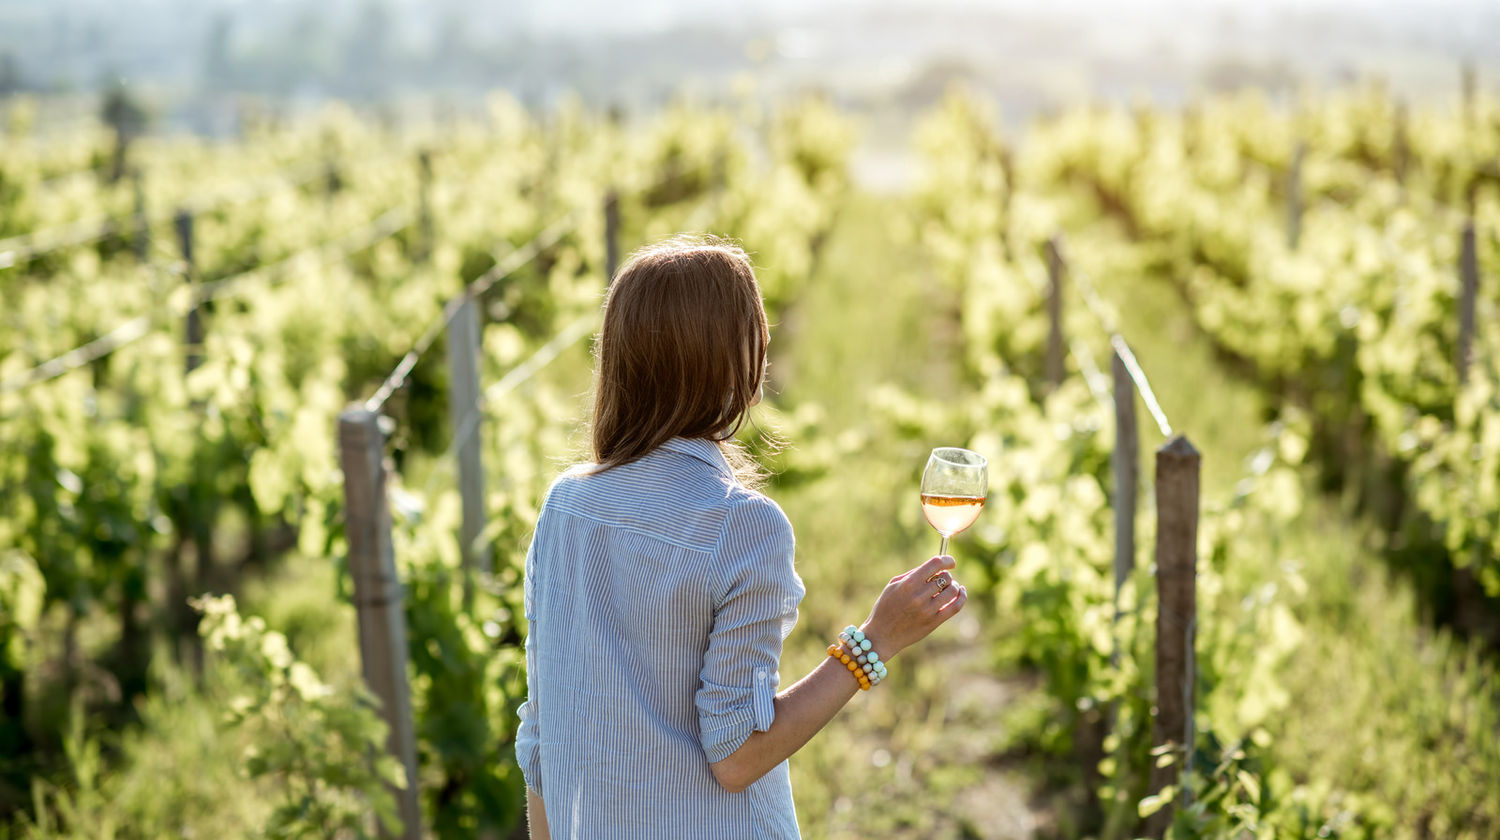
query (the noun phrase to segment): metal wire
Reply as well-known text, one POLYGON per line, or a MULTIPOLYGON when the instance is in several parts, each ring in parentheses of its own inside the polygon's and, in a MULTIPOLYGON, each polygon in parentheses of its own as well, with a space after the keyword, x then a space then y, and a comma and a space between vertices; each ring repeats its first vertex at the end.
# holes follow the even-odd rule
MULTIPOLYGON (((104 216, 0 240, 0 270, 24 263, 51 252, 93 243, 123 229, 119 217, 104 216)), ((247 203, 283 185, 295 188, 315 179, 327 171, 321 166, 316 168, 305 165, 271 175, 246 181, 202 199, 180 205, 183 210, 198 212, 217 207, 247 203), (290 181, 281 180, 295 172, 290 181)), ((170 210, 158 210, 145 216, 146 225, 159 224, 170 220, 179 210, 175 207, 170 210)))
POLYGON ((124 323, 105 335, 45 362, 22 374, 0 382, 0 394, 18 391, 35 384, 56 378, 104 357, 150 333, 151 317, 143 314, 124 323))
MULTIPOLYGON (((249 203, 281 187, 297 188, 327 175, 327 162, 306 162, 285 168, 269 175, 244 180, 203 197, 176 204, 171 209, 160 209, 145 215, 146 226, 168 222, 181 210, 198 213, 217 208, 249 203)), ((53 251, 90 244, 124 229, 118 217, 102 216, 91 219, 11 237, 0 241, 0 271, 31 261, 53 251)), ((361 164, 385 160, 388 156, 382 156, 357 162, 361 164)), ((409 154, 410 149, 390 153, 394 156, 409 154)))
POLYGON ((574 214, 570 212, 544 230, 524 246, 514 251, 470 284, 465 296, 456 297, 445 304, 437 319, 430 323, 373 395, 363 404, 367 411, 378 413, 390 397, 405 384, 416 364, 452 322, 465 298, 476 298, 495 283, 533 260, 570 230, 571 221, 574 214))
MULTIPOLYGON (((1171 423, 1156 397, 1145 372, 1122 334, 1114 317, 1097 291, 1088 274, 1064 259, 1069 276, 1074 279, 1084 301, 1085 307, 1099 323, 1102 329, 1109 335, 1112 348, 1121 358, 1130 376, 1164 438, 1173 435, 1171 423)), ((1059 241, 1056 247, 1061 251, 1063 245, 1059 241)))
POLYGON ((423 490, 423 497, 429 497, 436 480, 444 471, 443 465, 451 464, 455 453, 477 433, 485 404, 519 387, 552 362, 565 350, 583 337, 590 334, 598 316, 598 312, 590 312, 572 321, 525 360, 512 368, 498 381, 483 391, 472 405, 466 406, 464 417, 449 445, 439 457, 440 465, 430 473, 423 490))
MULTIPOLYGON (((423 490, 423 497, 429 497, 437 480, 445 471, 445 465, 453 463, 452 456, 477 433, 485 404, 506 394, 528 381, 584 336, 590 334, 599 317, 599 311, 591 311, 581 315, 567 325, 525 360, 512 368, 488 388, 480 392, 474 403, 463 408, 464 416, 449 445, 439 457, 439 464, 429 475, 423 490)), ((687 220, 685 227, 690 230, 706 227, 717 212, 719 195, 715 194, 704 201, 687 220)), ((541 234, 533 242, 553 235, 550 231, 573 218, 571 212, 541 234)), ((470 286, 470 296, 474 295, 473 288, 485 278, 481 277, 470 286)), ((451 323, 451 314, 444 321, 451 323)))
POLYGON ((1078 364, 1090 392, 1102 410, 1108 415, 1113 415, 1114 400, 1110 390, 1109 379, 1104 376, 1091 352, 1076 339, 1069 339, 1069 352, 1078 364))
POLYGON ((1116 353, 1120 356, 1124 365, 1163 436, 1170 438, 1174 432, 1164 411, 1161 407, 1140 364, 1122 336, 1117 333, 1111 336, 1111 344, 1116 353))
POLYGON ((414 222, 414 213, 410 204, 396 207, 331 241, 304 249, 278 261, 218 280, 194 286, 193 306, 230 295, 251 281, 264 277, 288 272, 300 263, 317 264, 331 259, 359 252, 393 235, 414 222))
POLYGON ((470 297, 477 297, 489 289, 494 283, 524 266, 543 252, 557 243, 563 235, 573 230, 575 225, 576 211, 570 211, 555 221, 525 245, 512 251, 494 266, 469 284, 466 291, 470 297))
MULTIPOLYGON (((280 261, 213 282, 194 286, 191 294, 182 303, 169 307, 173 316, 181 316, 203 303, 226 296, 250 280, 288 269, 301 262, 315 263, 357 252, 392 235, 410 223, 412 214, 409 205, 394 209, 329 243, 324 243, 294 254, 280 261)), ((63 375, 104 357, 140 339, 150 333, 151 317, 143 314, 129 320, 102 336, 40 364, 26 372, 0 382, 0 393, 13 392, 63 375)), ((159 264, 161 270, 176 272, 179 268, 178 263, 159 264)))
POLYGON ((590 311, 569 324, 525 361, 517 365, 484 391, 482 399, 493 401, 526 381, 557 358, 563 351, 591 332, 599 316, 598 311, 590 311))

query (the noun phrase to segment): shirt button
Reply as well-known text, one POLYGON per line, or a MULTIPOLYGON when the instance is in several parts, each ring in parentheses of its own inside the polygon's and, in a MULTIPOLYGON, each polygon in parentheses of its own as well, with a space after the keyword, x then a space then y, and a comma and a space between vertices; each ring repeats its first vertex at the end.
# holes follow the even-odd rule
POLYGON ((767 677, 767 672, 764 668, 756 670, 756 676, 759 681, 765 681, 767 677))

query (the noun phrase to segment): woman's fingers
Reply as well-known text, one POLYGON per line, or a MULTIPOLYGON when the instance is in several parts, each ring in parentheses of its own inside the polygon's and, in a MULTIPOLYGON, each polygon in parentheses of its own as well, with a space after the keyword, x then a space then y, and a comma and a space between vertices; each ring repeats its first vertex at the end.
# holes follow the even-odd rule
POLYGON ((955 559, 948 555, 936 555, 908 573, 908 580, 919 581, 927 581, 940 571, 953 569, 956 565, 955 559))
POLYGON ((950 591, 956 591, 956 595, 940 607, 938 611, 938 624, 944 623, 962 610, 968 599, 967 588, 960 584, 956 584, 950 591))
POLYGON ((929 585, 932 591, 928 597, 934 599, 943 595, 955 583, 951 571, 943 570, 938 572, 929 579, 929 585))
POLYGON ((882 646, 882 653, 891 655, 924 638, 961 608, 966 599, 965 588, 954 579, 952 572, 956 565, 955 559, 948 555, 937 555, 905 573, 892 578, 877 600, 864 626, 865 632, 875 639, 875 644, 882 646))

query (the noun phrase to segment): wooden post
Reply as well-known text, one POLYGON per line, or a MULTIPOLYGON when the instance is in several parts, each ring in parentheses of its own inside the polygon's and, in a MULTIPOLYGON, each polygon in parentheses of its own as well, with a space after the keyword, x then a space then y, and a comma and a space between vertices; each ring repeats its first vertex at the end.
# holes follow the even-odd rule
POLYGON ((1135 526, 1139 465, 1139 449, 1134 385, 1124 361, 1116 350, 1112 355, 1113 394, 1115 406, 1116 438, 1112 461, 1114 475, 1115 543, 1115 587, 1114 602, 1116 623, 1120 616, 1120 589, 1135 569, 1135 526))
POLYGON ((1304 141, 1299 140, 1296 145, 1290 170, 1287 187, 1287 240, 1289 249, 1297 250, 1300 238, 1301 217, 1303 211, 1302 200, 1302 169, 1307 146, 1304 141))
POLYGON ((1459 304, 1459 328, 1457 344, 1456 367, 1460 386, 1466 382, 1472 353, 1472 344, 1475 327, 1475 311, 1477 295, 1478 273, 1475 227, 1472 215, 1462 228, 1460 263, 1461 285, 1459 304))
POLYGON ((134 196, 134 211, 136 230, 133 245, 133 249, 138 262, 147 262, 149 251, 149 222, 146 211, 142 172, 137 168, 132 170, 132 176, 134 196))
POLYGON ((1186 437, 1178 435, 1162 446, 1156 453, 1157 542, 1156 551, 1158 602, 1156 651, 1157 709, 1153 727, 1153 745, 1171 744, 1172 763, 1165 767, 1152 765, 1149 793, 1155 794, 1171 784, 1178 787, 1171 804, 1146 818, 1146 835, 1163 838, 1175 808, 1189 806, 1189 793, 1182 784, 1190 775, 1194 733, 1193 708, 1194 691, 1194 638, 1196 626, 1196 550, 1199 501, 1200 455, 1186 437))
POLYGON ((343 179, 335 158, 330 157, 325 161, 323 178, 326 198, 332 200, 343 187, 343 179))
POLYGON ((725 190, 728 183, 728 148, 720 145, 715 151, 713 162, 713 168, 712 189, 719 191, 725 190))
POLYGON ((434 229, 431 205, 432 162, 430 150, 422 149, 418 154, 419 194, 419 222, 421 241, 417 254, 419 260, 424 261, 430 257, 434 248, 434 229))
POLYGON ((1055 390, 1064 379, 1064 343, 1062 319, 1062 288, 1064 263, 1060 248, 1060 235, 1055 235, 1048 240, 1046 248, 1049 280, 1047 305, 1049 324, 1049 332, 1046 350, 1045 371, 1048 383, 1055 390))
POLYGON ((492 572, 489 548, 476 548, 476 541, 485 528, 484 482, 479 431, 481 420, 479 379, 478 372, 480 356, 479 322, 474 302, 466 297, 449 328, 447 338, 447 357, 450 373, 450 417, 459 472, 459 483, 462 499, 461 551, 463 566, 464 604, 472 603, 474 575, 476 571, 492 572))
POLYGON ((617 191, 611 189, 606 194, 604 202, 605 234, 605 263, 606 285, 612 284, 613 279, 619 265, 619 248, 618 244, 620 220, 617 191))
POLYGON ((1472 129, 1475 121, 1475 106, 1477 83, 1476 69, 1473 60, 1465 60, 1461 65, 1461 88, 1463 121, 1466 129, 1472 129))
POLYGON ((392 788, 404 827, 400 837, 404 840, 420 840, 422 832, 418 795, 415 738, 407 675, 407 641, 401 584, 396 572, 387 494, 384 437, 379 428, 377 413, 353 406, 339 416, 340 460, 344 476, 345 528, 349 551, 348 564, 353 583, 363 676, 369 688, 381 703, 381 712, 388 725, 387 749, 403 767, 407 778, 404 789, 392 788))
MULTIPOLYGON (((194 549, 197 591, 201 593, 213 589, 213 527, 218 511, 217 501, 207 498, 200 498, 190 503, 191 521, 188 529, 194 549)), ((205 336, 200 307, 195 299, 190 299, 185 326, 185 375, 190 374, 202 364, 205 336)), ((194 219, 190 210, 183 208, 175 213, 174 222, 184 266, 184 281, 195 296, 196 273, 194 255, 194 219)), ((195 670, 201 674, 203 666, 203 647, 197 636, 198 614, 184 602, 179 606, 183 631, 191 641, 189 651, 195 670)), ((182 568, 183 559, 179 551, 176 571, 182 585, 186 586, 186 570, 182 568)), ((195 407, 202 409, 202 402, 194 400, 195 407)))
POLYGON ((998 162, 1002 172, 1004 183, 1001 201, 999 229, 1003 253, 1007 262, 1014 262, 1015 257, 1011 232, 1014 201, 1016 171, 1014 164, 1014 156, 1009 146, 1001 143, 998 150, 998 162))
POLYGON ((555 188, 560 162, 559 144, 548 141, 546 145, 546 153, 544 165, 533 177, 530 194, 535 205, 537 218, 544 221, 552 218, 555 188))
POLYGON ((323 182, 325 193, 325 197, 331 200, 335 194, 343 188, 343 178, 337 163, 340 151, 337 133, 330 129, 324 131, 322 139, 322 151, 324 159, 324 169, 323 182))
POLYGON ((1394 173, 1398 183, 1403 184, 1410 164, 1410 147, 1407 124, 1409 118, 1406 103, 1402 101, 1396 105, 1393 132, 1393 148, 1392 152, 1394 173))
MULTIPOLYGON (((184 281, 190 285, 195 283, 193 220, 191 210, 179 209, 174 218, 176 232, 184 265, 184 281)), ((186 315, 186 372, 190 373, 201 364, 204 338, 204 333, 197 301, 193 301, 186 315)))
POLYGON ((1199 106, 1194 102, 1190 102, 1184 107, 1181 122, 1181 128, 1183 149, 1186 157, 1194 157, 1197 153, 1200 136, 1199 127, 1199 106))

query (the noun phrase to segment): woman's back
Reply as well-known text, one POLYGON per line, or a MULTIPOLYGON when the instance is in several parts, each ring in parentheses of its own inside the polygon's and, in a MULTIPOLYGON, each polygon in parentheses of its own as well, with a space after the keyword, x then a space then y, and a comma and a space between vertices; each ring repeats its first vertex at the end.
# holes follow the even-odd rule
POLYGON ((762 395, 770 330, 757 283, 744 250, 726 243, 674 240, 636 252, 617 273, 609 289, 595 352, 597 361, 591 428, 594 468, 571 471, 554 483, 542 507, 525 572, 528 700, 522 707, 515 749, 528 789, 528 812, 533 838, 798 838, 786 760, 827 724, 855 693, 885 679, 887 661, 963 608, 967 593, 951 579, 952 557, 935 557, 887 583, 863 625, 850 624, 814 670, 778 694, 780 655, 805 590, 793 567, 794 542, 789 522, 773 501, 740 485, 723 454, 762 395))
POLYGON ((705 837, 797 837, 795 816, 785 762, 739 795, 724 791, 707 767, 738 749, 751 732, 771 726, 782 642, 794 623, 804 589, 794 570, 791 526, 772 501, 739 485, 717 447, 706 440, 674 438, 637 461, 598 472, 571 471, 556 482, 544 504, 526 569, 527 656, 532 687, 518 740, 518 754, 529 785, 543 795, 553 838, 705 837))

